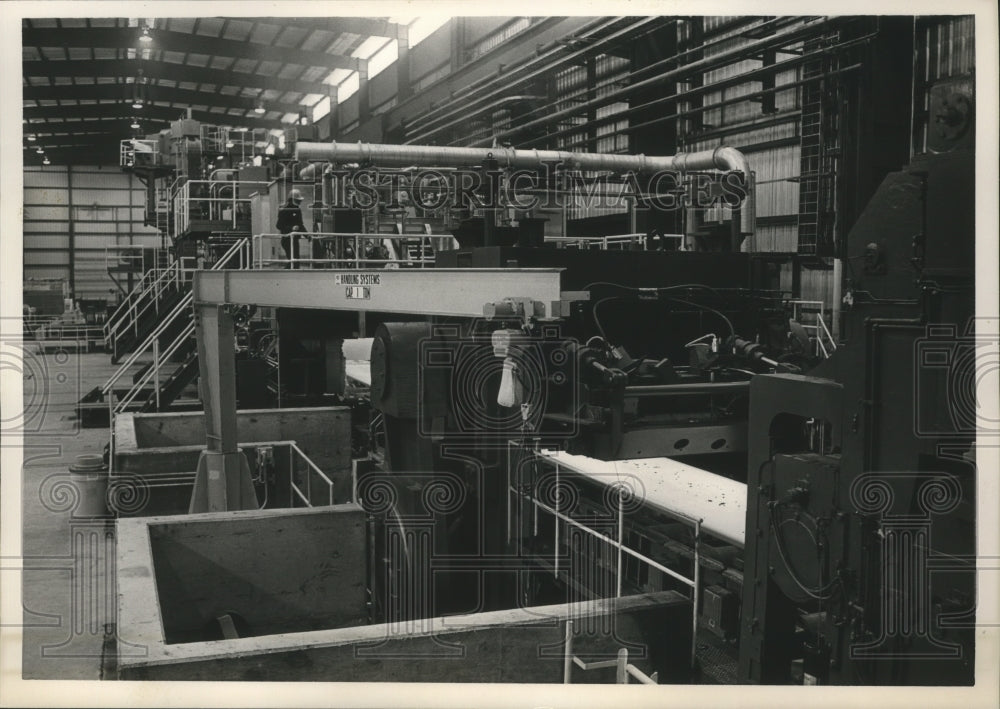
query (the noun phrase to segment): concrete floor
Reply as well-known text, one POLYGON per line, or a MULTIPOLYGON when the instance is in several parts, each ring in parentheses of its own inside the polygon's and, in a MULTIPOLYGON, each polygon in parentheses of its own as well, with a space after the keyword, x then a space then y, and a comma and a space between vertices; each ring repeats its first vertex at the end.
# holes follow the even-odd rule
POLYGON ((75 491, 67 468, 79 454, 101 454, 110 436, 107 428, 82 429, 76 420, 75 405, 84 392, 103 384, 115 370, 107 353, 39 353, 26 349, 23 356, 25 413, 24 418, 24 464, 22 482, 22 521, 24 634, 22 675, 24 679, 96 679, 100 677, 106 623, 114 623, 114 549, 113 524, 73 517, 75 491))

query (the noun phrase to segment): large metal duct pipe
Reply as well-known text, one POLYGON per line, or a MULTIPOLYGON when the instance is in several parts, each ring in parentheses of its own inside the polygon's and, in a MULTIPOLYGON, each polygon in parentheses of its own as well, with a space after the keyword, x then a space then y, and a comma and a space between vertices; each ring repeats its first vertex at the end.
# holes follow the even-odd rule
POLYGON ((395 145, 364 143, 339 143, 335 141, 328 144, 303 142, 296 143, 295 158, 301 161, 328 161, 338 163, 360 163, 393 167, 424 166, 458 167, 479 165, 488 158, 496 159, 502 167, 529 169, 540 168, 546 163, 560 163, 569 168, 584 170, 645 173, 650 174, 660 171, 729 170, 750 174, 746 158, 735 148, 721 146, 712 150, 666 156, 626 155, 531 149, 523 150, 508 147, 474 148, 439 146, 395 145))
MULTIPOLYGON (((357 163, 393 167, 426 166, 449 167, 475 166, 490 158, 497 160, 501 168, 538 169, 547 164, 561 164, 564 168, 591 171, 630 172, 648 174, 659 172, 682 172, 707 170, 732 171, 741 173, 746 181, 748 195, 741 211, 741 233, 748 234, 753 232, 754 216, 753 177, 745 156, 735 148, 723 146, 710 150, 666 156, 625 155, 530 149, 524 150, 507 147, 490 148, 375 144, 371 143, 332 143, 296 143, 295 158, 301 161, 327 161, 337 163, 357 163)), ((309 180, 316 170, 307 167, 300 175, 309 180)))

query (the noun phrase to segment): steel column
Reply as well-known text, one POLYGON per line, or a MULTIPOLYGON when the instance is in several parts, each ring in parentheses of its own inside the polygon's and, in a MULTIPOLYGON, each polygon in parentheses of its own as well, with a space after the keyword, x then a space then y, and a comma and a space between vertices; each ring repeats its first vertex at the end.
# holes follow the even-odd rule
POLYGON ((199 388, 205 411, 206 447, 199 460, 189 513, 254 509, 258 507, 247 461, 237 445, 234 329, 233 317, 224 306, 200 305, 195 308, 196 332, 199 362, 199 388))

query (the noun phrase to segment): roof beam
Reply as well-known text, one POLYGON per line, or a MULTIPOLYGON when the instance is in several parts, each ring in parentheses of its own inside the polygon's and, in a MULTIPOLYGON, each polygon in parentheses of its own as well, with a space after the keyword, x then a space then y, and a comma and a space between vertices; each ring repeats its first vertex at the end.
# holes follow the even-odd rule
POLYGON ((140 68, 144 77, 151 79, 163 79, 176 81, 274 90, 282 92, 294 91, 309 94, 327 95, 330 86, 321 82, 311 82, 294 79, 284 79, 243 72, 235 72, 163 62, 136 59, 132 60, 98 60, 94 61, 50 60, 27 61, 22 63, 22 75, 32 77, 95 77, 99 76, 126 77, 138 76, 140 68))
MULTIPOLYGON (((30 120, 39 120, 63 118, 70 114, 74 117, 83 118, 138 118, 142 121, 175 121, 185 113, 184 109, 148 104, 142 109, 137 110, 124 103, 118 102, 91 105, 67 106, 44 106, 24 107, 23 118, 30 120)), ((253 113, 244 116, 206 111, 192 111, 191 117, 204 123, 217 124, 222 123, 246 126, 250 128, 280 128, 286 125, 277 120, 265 119, 253 113)), ((25 132, 31 132, 40 123, 29 123, 25 128, 25 132)))
MULTIPOLYGON (((30 132, 34 133, 37 137, 60 135, 68 135, 94 133, 106 133, 110 135, 120 136, 124 139, 130 136, 130 119, 118 116, 79 121, 54 121, 31 124, 30 132)), ((165 124, 170 122, 165 119, 151 119, 157 122, 165 124)))
POLYGON ((404 38, 408 30, 408 26, 375 18, 353 17, 331 17, 327 16, 302 18, 288 17, 238 18, 244 20, 273 25, 294 27, 313 30, 322 30, 336 34, 349 33, 364 36, 379 36, 395 39, 404 38))
MULTIPOLYGON (((164 30, 154 29, 152 33, 153 41, 148 48, 158 50, 290 63, 311 67, 316 66, 333 69, 357 70, 360 65, 358 58, 313 51, 164 30)), ((51 28, 47 29, 22 29, 23 46, 50 47, 94 47, 127 49, 137 47, 138 28, 51 28)))
MULTIPOLYGON (((124 102, 131 97, 131 85, 122 83, 112 84, 49 86, 26 86, 22 88, 24 100, 107 100, 124 102)), ((243 109, 252 111, 255 105, 255 97, 229 95, 216 92, 206 92, 147 84, 146 89, 146 98, 148 102, 214 106, 243 109)), ((284 113, 295 113, 305 109, 303 105, 274 101, 266 101, 266 108, 271 111, 280 111, 284 113)), ((72 113, 74 107, 62 106, 64 114, 72 113)))

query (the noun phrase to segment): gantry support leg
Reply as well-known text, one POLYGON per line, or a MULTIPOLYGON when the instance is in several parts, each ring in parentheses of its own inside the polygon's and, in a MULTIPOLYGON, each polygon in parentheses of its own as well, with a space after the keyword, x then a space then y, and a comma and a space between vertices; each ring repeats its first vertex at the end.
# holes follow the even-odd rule
POLYGON ((195 312, 199 368, 199 387, 204 407, 207 439, 206 450, 201 453, 188 513, 255 509, 259 507, 245 456, 237 445, 234 323, 226 305, 196 305, 195 312))

